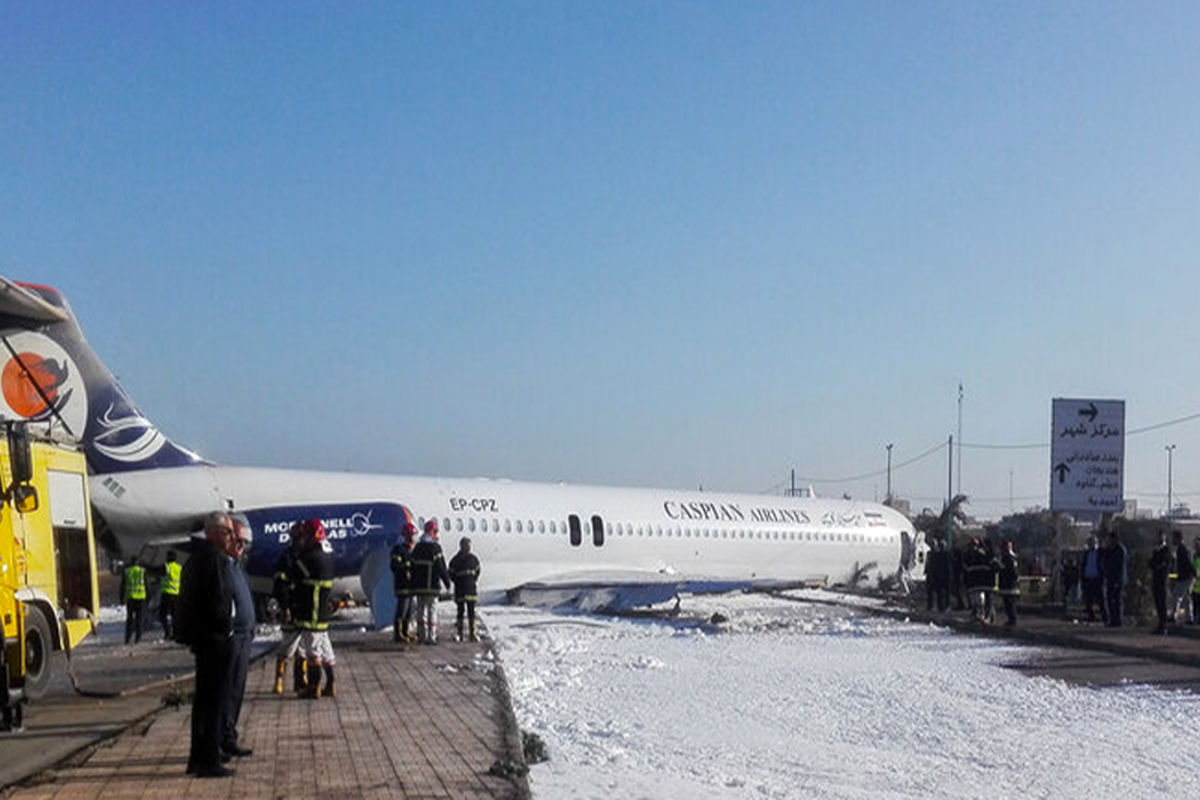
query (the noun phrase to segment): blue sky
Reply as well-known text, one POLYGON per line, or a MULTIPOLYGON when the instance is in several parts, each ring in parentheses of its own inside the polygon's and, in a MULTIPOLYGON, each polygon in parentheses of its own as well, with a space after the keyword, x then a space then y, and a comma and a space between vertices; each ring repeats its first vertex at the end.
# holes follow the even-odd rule
MULTIPOLYGON (((1200 413, 1197 366, 1200 215, 1199 7, 1193 4, 733 3, 298 3, 272 5, 30 4, 0 14, 0 273, 65 291, 93 344, 143 409, 169 436, 219 462, 751 491, 777 486, 789 477, 834 478, 882 471, 888 442, 899 465, 955 431, 957 384, 964 383, 963 438, 969 445, 1047 442, 1052 396, 1125 398, 1130 429, 1200 413)), ((1016 508, 1047 502, 1049 451, 965 449, 961 485, 984 517, 1016 508)), ((1174 492, 1200 507, 1200 419, 1128 438, 1125 490, 1146 506, 1166 505, 1166 443, 1176 443, 1174 492)), ((945 451, 893 472, 895 490, 933 507, 946 491, 945 451)), ((883 496, 885 476, 816 484, 820 492, 883 496)))

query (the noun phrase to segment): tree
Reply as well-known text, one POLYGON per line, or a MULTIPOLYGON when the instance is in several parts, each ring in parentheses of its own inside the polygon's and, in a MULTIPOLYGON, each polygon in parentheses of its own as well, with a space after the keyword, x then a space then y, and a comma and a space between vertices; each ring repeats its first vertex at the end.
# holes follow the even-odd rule
POLYGON ((947 503, 940 513, 935 515, 930 509, 926 509, 912 521, 914 528, 918 531, 924 533, 927 542, 940 538, 945 539, 949 531, 953 541, 953 534, 958 532, 969 519, 962 507, 969 502, 967 494, 957 494, 947 503))

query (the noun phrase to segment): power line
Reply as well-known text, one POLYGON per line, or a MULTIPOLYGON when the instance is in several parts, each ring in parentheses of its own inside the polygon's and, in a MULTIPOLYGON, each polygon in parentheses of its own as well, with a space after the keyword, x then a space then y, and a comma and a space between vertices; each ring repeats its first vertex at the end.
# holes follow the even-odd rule
MULTIPOLYGON (((826 478, 796 477, 797 481, 803 483, 848 483, 886 475, 888 470, 884 469, 849 477, 833 478, 826 478)), ((948 445, 944 441, 915 456, 892 466, 892 472, 917 462, 943 449, 948 445)))

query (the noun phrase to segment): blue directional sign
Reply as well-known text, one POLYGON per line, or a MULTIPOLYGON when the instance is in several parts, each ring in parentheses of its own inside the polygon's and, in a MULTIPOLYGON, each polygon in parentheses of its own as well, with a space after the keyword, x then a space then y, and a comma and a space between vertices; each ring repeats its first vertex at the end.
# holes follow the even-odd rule
POLYGON ((1086 511, 1099 512, 1124 510, 1123 473, 1125 434, 1125 404, 1123 400, 1076 399, 1056 398, 1052 400, 1052 429, 1050 471, 1050 504, 1053 511, 1077 512, 1086 511))

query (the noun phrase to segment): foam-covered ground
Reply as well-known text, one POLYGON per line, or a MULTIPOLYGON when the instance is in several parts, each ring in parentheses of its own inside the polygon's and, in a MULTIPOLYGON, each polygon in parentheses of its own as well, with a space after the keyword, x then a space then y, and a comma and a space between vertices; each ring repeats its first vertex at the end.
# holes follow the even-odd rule
POLYGON ((730 619, 719 626, 558 615, 521 607, 488 607, 485 618, 506 670, 520 727, 544 738, 551 760, 531 768, 531 783, 536 800, 564 798, 923 798, 927 797, 1118 798, 1176 796, 1200 774, 1200 700, 1195 695, 1137 686, 1099 690, 1021 674, 999 666, 1029 652, 1017 646, 950 633, 936 627, 896 622, 834 607, 750 595, 685 600, 684 611, 707 616, 717 610, 730 619))

